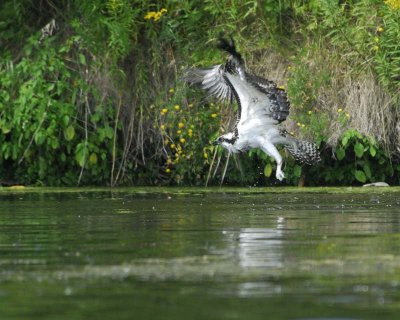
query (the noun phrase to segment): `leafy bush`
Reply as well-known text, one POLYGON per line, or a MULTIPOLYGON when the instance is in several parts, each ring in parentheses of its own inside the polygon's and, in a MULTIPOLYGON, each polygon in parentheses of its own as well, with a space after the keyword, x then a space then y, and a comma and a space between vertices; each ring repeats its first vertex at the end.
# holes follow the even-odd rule
POLYGON ((82 54, 75 55, 70 50, 80 39, 76 37, 68 40, 66 45, 57 48, 47 41, 45 46, 38 46, 37 37, 32 37, 24 48, 25 56, 15 65, 8 63, 1 67, 2 88, 0 92, 0 129, 2 133, 0 137, 0 161, 3 179, 17 179, 21 183, 43 183, 53 185, 69 185, 81 182, 86 184, 103 182, 109 173, 107 162, 110 157, 114 133, 113 124, 113 109, 102 106, 91 106, 91 101, 99 93, 76 73, 72 71, 76 68, 86 68, 86 57, 82 54), (87 170, 88 174, 83 173, 87 170))

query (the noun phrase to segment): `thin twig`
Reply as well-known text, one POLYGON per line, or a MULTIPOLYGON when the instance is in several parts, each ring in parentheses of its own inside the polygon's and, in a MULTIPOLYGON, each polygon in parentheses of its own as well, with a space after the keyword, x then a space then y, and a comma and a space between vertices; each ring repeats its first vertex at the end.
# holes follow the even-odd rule
POLYGON ((229 151, 226 163, 223 174, 221 181, 220 186, 222 186, 225 176, 229 162, 230 157, 231 153, 229 151))
POLYGON ((85 148, 83 165, 82 165, 78 180, 77 184, 79 187, 86 163, 86 154, 88 143, 88 113, 89 103, 88 98, 86 93, 85 95, 85 148))
POLYGON ((119 116, 120 111, 122 102, 120 98, 118 107, 117 112, 115 119, 114 132, 113 142, 112 153, 112 162, 111 175, 111 179, 110 184, 111 182, 111 187, 115 186, 115 185, 117 182, 117 180, 114 180, 114 173, 116 158, 116 144, 117 128, 118 124, 119 116))
POLYGON ((30 148, 37 133, 42 126, 43 123, 46 118, 47 113, 46 110, 43 114, 42 118, 39 124, 31 138, 31 139, 23 154, 19 160, 18 163, 18 165, 20 165, 24 159, 26 155, 26 154, 30 148))
POLYGON ((205 186, 206 188, 210 179, 212 168, 218 151, 216 147, 214 150, 214 152, 213 157, 210 165, 206 181, 205 186))

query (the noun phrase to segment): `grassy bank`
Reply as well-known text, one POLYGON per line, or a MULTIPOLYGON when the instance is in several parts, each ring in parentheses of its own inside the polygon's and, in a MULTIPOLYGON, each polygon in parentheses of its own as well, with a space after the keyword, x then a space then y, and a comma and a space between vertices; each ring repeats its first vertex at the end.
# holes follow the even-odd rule
POLYGON ((248 194, 280 194, 284 193, 297 194, 372 194, 400 193, 400 187, 308 187, 304 188, 292 187, 209 187, 126 187, 111 188, 99 187, 86 188, 82 187, 78 188, 54 187, 50 188, 44 187, 1 187, 0 193, 4 194, 25 193, 89 193, 109 193, 118 197, 118 194, 153 194, 155 193, 160 194, 181 196, 188 195, 200 195, 210 193, 233 193, 238 195, 238 197, 248 194))

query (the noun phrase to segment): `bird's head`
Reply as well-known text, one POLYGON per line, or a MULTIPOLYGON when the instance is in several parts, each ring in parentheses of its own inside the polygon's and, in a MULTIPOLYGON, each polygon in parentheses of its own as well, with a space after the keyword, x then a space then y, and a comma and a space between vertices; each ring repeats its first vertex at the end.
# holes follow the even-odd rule
POLYGON ((229 150, 231 150, 234 148, 233 146, 236 140, 236 138, 233 132, 229 132, 229 133, 219 136, 214 142, 213 144, 216 145, 220 145, 225 148, 229 150))

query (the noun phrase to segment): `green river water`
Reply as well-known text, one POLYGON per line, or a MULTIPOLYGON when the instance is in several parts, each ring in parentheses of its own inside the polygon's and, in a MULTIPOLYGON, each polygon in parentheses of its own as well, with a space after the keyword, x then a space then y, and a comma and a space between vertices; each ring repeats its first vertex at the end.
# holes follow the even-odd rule
POLYGON ((308 189, 148 189, 87 190, 53 189, 6 190, 0 190, 0 319, 175 319, 400 319, 400 189, 308 189))

